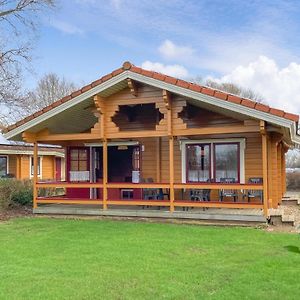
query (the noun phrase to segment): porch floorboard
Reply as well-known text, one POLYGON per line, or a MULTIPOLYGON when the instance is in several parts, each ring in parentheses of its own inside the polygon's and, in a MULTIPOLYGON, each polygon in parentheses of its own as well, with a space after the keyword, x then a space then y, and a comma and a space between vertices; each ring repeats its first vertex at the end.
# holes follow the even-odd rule
POLYGON ((201 208, 193 208, 185 211, 181 208, 177 208, 173 213, 169 212, 168 207, 161 207, 160 209, 153 207, 148 208, 124 206, 116 206, 110 207, 106 210, 102 210, 102 205, 82 205, 60 204, 44 204, 33 210, 33 213, 38 214, 72 215, 104 216, 119 217, 130 217, 153 218, 176 219, 204 220, 219 221, 247 222, 262 223, 266 223, 266 219, 263 214, 262 210, 258 209, 246 209, 214 208, 209 208, 205 210, 201 208))

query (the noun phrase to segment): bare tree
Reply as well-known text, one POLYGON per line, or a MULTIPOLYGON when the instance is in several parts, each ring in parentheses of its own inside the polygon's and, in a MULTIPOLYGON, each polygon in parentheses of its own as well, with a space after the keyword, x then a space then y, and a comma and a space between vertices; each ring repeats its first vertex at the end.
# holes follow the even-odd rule
POLYGON ((206 80, 204 80, 200 77, 196 77, 193 81, 193 82, 210 87, 216 89, 232 94, 240 96, 244 98, 247 98, 258 102, 262 102, 263 100, 263 96, 251 89, 242 87, 234 83, 220 83, 216 81, 210 79, 206 80))
POLYGON ((34 90, 28 93, 25 102, 25 106, 27 109, 27 113, 32 113, 45 107, 49 105, 67 95, 70 94, 78 88, 73 82, 69 81, 64 78, 60 78, 56 73, 50 73, 45 75, 38 81, 37 86, 34 90))
POLYGON ((24 96, 22 92, 22 81, 25 71, 28 71, 30 67, 32 45, 37 32, 36 30, 39 23, 39 16, 42 11, 49 8, 54 7, 55 0, 0 0, 0 106, 1 110, 0 117, 0 122, 5 123, 14 121, 21 116, 24 100, 24 96))
POLYGON ((286 155, 286 167, 289 168, 300 168, 300 150, 298 149, 292 149, 294 150, 289 150, 286 155))

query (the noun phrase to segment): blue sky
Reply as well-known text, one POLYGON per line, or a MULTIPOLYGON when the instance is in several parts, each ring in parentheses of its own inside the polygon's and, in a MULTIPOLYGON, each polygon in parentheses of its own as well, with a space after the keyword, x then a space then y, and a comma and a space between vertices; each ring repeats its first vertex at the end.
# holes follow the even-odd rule
POLYGON ((36 75, 28 78, 28 85, 32 86, 43 73, 54 72, 79 84, 92 81, 120 66, 124 60, 129 60, 136 65, 188 79, 196 76, 209 77, 222 81, 231 81, 256 90, 266 98, 266 102, 274 106, 300 112, 298 103, 300 99, 294 96, 297 92, 300 96, 300 18, 300 1, 287 1, 275 0, 271 1, 215 0, 207 1, 201 0, 197 1, 179 0, 170 1, 156 0, 112 0, 108 1, 82 0, 66 1, 61 0, 55 10, 42 18, 42 26, 36 46, 34 64, 36 75))

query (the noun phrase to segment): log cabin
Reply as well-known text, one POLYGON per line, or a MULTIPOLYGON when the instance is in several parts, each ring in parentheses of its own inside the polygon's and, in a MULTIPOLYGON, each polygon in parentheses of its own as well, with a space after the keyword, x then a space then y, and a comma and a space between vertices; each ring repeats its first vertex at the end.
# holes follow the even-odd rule
POLYGON ((137 67, 126 61, 120 68, 87 85, 30 116, 5 129, 5 137, 12 140, 34 143, 34 192, 33 207, 35 211, 44 205, 52 204, 85 206, 92 205, 104 213, 117 207, 121 209, 133 208, 146 209, 162 208, 172 216, 178 211, 188 211, 206 208, 257 209, 267 219, 270 209, 278 207, 286 190, 285 177, 285 154, 287 150, 300 144, 298 129, 299 116, 267 105, 214 89, 137 67), (44 182, 38 178, 38 143, 52 143, 64 147, 66 151, 66 181, 44 182), (56 187, 65 188, 65 194, 55 197, 39 197, 39 190, 56 187))
MULTIPOLYGON (((33 163, 33 145, 28 143, 9 141, 0 134, 0 178, 15 178, 21 180, 28 179, 32 179, 34 170, 33 163)), ((45 181, 54 180, 58 181, 63 180, 65 175, 64 168, 64 149, 58 146, 50 145, 39 145, 38 170, 38 178, 45 181)))

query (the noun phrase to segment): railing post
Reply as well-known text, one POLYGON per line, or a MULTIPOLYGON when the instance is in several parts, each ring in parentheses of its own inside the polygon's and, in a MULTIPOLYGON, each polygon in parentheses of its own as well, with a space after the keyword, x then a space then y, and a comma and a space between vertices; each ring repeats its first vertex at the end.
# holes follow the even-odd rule
POLYGON ((108 169, 108 150, 107 139, 104 139, 103 142, 103 209, 106 210, 107 208, 107 193, 108 169))
POLYGON ((264 214, 267 218, 268 214, 268 146, 267 148, 268 143, 267 138, 267 134, 264 121, 261 121, 260 127, 260 131, 262 136, 262 159, 263 179, 263 198, 264 214))
POLYGON ((33 167, 34 165, 33 174, 33 207, 34 209, 37 208, 37 201, 38 193, 37 189, 38 175, 38 144, 35 140, 34 144, 33 159, 33 167))

